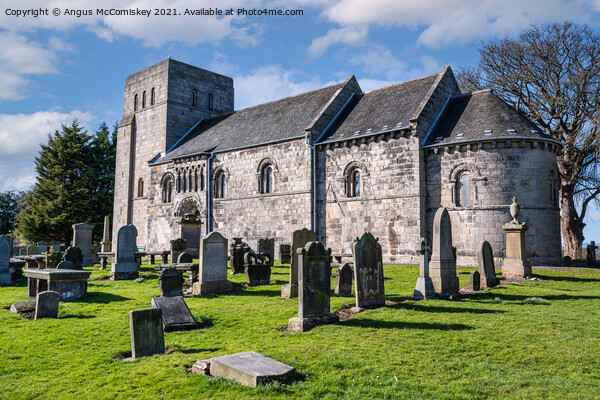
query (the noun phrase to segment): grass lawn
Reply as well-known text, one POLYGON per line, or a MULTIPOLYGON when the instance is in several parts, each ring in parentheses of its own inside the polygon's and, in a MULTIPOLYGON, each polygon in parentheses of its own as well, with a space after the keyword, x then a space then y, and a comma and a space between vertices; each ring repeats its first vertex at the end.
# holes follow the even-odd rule
MULTIPOLYGON (((165 347, 175 349, 171 353, 138 359, 132 362, 113 361, 114 356, 131 351, 128 311, 150 307, 151 297, 160 295, 153 269, 144 265, 145 282, 107 281, 108 272, 94 269, 88 287, 88 298, 82 302, 60 303, 59 318, 29 321, 4 309, 12 303, 27 300, 25 284, 0 289, 0 399, 152 399, 157 398, 214 399, 276 398, 341 399, 484 399, 488 398, 525 399, 600 399, 600 270, 588 269, 555 270, 533 269, 542 280, 501 286, 483 291, 470 298, 457 301, 432 300, 416 302, 410 300, 418 274, 418 267, 385 266, 386 299, 397 304, 363 312, 343 323, 318 327, 306 333, 290 334, 278 331, 297 313, 297 300, 280 300, 280 286, 287 278, 287 267, 273 267, 272 285, 246 289, 235 293, 185 299, 191 312, 206 327, 197 330, 165 333, 165 347), (305 378, 291 385, 273 384, 258 388, 248 388, 223 379, 187 374, 186 370, 197 360, 252 350, 295 367, 305 378)), ((332 296, 331 309, 335 311, 354 302, 353 296, 332 296)), ((468 284, 470 268, 459 268, 460 286, 468 284)), ((236 274, 229 279, 239 283, 246 279, 236 274)))

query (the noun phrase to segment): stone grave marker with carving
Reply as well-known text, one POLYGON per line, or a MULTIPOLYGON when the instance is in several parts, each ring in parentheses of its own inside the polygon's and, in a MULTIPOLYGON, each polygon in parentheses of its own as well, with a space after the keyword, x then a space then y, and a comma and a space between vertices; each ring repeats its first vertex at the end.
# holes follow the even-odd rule
POLYGON ((456 270, 456 265, 455 250, 452 245, 452 230, 450 217, 446 208, 439 208, 435 215, 433 225, 433 241, 432 256, 429 265, 429 273, 436 293, 444 293, 449 294, 459 292, 459 282, 456 270))
POLYGON ((385 295, 382 256, 382 248, 378 241, 371 233, 367 232, 360 239, 356 239, 353 245, 354 269, 355 295, 357 308, 369 307, 385 305, 385 295))
POLYGON ((227 252, 228 248, 227 241, 219 232, 212 232, 205 238, 201 239, 200 248, 199 273, 199 281, 193 284, 193 295, 202 295, 214 293, 225 293, 231 291, 233 287, 232 282, 227 280, 227 252))
POLYGON ((303 249, 308 242, 317 241, 317 236, 314 231, 303 228, 304 229, 294 231, 292 235, 291 254, 292 254, 289 275, 289 283, 282 285, 281 293, 281 297, 288 300, 298 296, 298 249, 303 249))
POLYGON ((137 230, 134 225, 128 225, 120 228, 117 233, 116 262, 111 265, 111 274, 114 280, 122 280, 135 279, 139 276, 138 269, 138 265, 135 259, 137 230))

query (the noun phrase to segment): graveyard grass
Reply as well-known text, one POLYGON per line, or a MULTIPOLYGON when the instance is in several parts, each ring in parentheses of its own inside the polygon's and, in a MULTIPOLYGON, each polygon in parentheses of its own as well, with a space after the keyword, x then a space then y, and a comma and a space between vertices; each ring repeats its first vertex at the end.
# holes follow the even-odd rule
MULTIPOLYGON (((97 399, 212 398, 393 399, 580 398, 600 398, 600 317, 600 269, 547 270, 534 268, 533 272, 542 279, 488 289, 470 298, 457 301, 430 300, 417 302, 409 300, 418 276, 418 267, 385 266, 386 301, 395 303, 382 308, 368 310, 343 323, 318 327, 307 333, 291 334, 280 331, 297 312, 298 300, 286 301, 280 300, 280 286, 287 280, 287 267, 273 267, 272 285, 251 288, 225 295, 185 298, 191 312, 204 327, 198 330, 165 333, 165 344, 170 353, 141 358, 131 362, 113 361, 115 357, 130 352, 129 310, 150 308, 150 297, 160 295, 154 270, 145 264, 142 282, 104 280, 109 272, 93 269, 86 301, 59 304, 59 319, 25 320, 3 308, 26 299, 26 285, 0 288, 0 399, 97 399), (257 388, 245 387, 224 379, 188 374, 187 369, 197 360, 250 350, 255 351, 295 367, 303 379, 292 384, 272 384, 257 388)), ((331 311, 353 304, 353 296, 332 296, 331 311)), ((458 268, 461 287, 468 284, 470 268, 458 268)), ((245 281, 243 275, 229 276, 237 283, 245 281)))

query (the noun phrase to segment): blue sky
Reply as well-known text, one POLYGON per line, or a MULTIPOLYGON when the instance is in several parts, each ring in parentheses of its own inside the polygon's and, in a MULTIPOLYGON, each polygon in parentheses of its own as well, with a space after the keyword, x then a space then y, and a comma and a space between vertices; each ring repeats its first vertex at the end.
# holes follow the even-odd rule
MULTIPOLYGON (((26 190, 35 182, 34 158, 50 133, 76 118, 92 133, 103 120, 112 126, 122 116, 123 90, 126 76, 168 57, 233 77, 237 109, 292 95, 343 80, 354 73, 364 91, 438 72, 449 63, 455 70, 476 63, 480 41, 496 36, 517 35, 534 23, 539 24, 568 21, 587 24, 596 29, 600 28, 600 0, 420 0, 303 0, 294 2, 279 0, 107 0, 101 1, 73 0, 0 0, 0 162, 0 191, 12 189, 26 190), (237 9, 302 10, 302 16, 237 15, 237 9), (202 9, 234 10, 234 16, 183 16, 186 9, 202 9), (151 9, 151 16, 97 15, 98 8, 106 10, 151 9), (49 16, 15 16, 19 11, 48 8, 49 16), (153 15, 156 9, 176 9, 181 15, 153 15), (93 15, 64 15, 67 9, 93 15)), ((600 240, 600 225, 587 220, 586 236, 600 240)), ((600 214, 594 209, 593 219, 600 221, 600 214)))

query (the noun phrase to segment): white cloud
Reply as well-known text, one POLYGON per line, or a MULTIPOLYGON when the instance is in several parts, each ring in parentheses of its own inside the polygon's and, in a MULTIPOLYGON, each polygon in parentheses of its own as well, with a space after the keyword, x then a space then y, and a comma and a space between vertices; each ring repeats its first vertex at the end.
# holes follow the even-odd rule
POLYGON ((331 45, 342 43, 355 46, 365 43, 368 35, 368 30, 366 26, 351 26, 338 29, 332 29, 325 35, 314 39, 308 49, 308 52, 311 56, 316 57, 323 55, 331 45))
POLYGON ((363 70, 368 73, 378 74, 383 74, 389 79, 396 79, 404 73, 407 66, 407 62, 399 59, 393 55, 391 51, 383 46, 373 46, 364 52, 350 57, 348 62, 353 65, 362 66, 363 70))
POLYGON ((0 114, 0 140, 3 144, 0 148, 0 191, 12 189, 26 190, 35 182, 34 157, 39 153, 40 145, 47 142, 48 135, 56 130, 60 130, 61 124, 70 124, 74 119, 78 119, 81 126, 85 126, 94 118, 90 113, 76 110, 69 113, 63 113, 55 111, 46 111, 29 114, 0 114))
POLYGON ((217 73, 225 75, 229 75, 234 73, 238 71, 238 67, 235 65, 230 63, 226 55, 219 52, 214 52, 212 61, 207 65, 209 70, 217 73))

